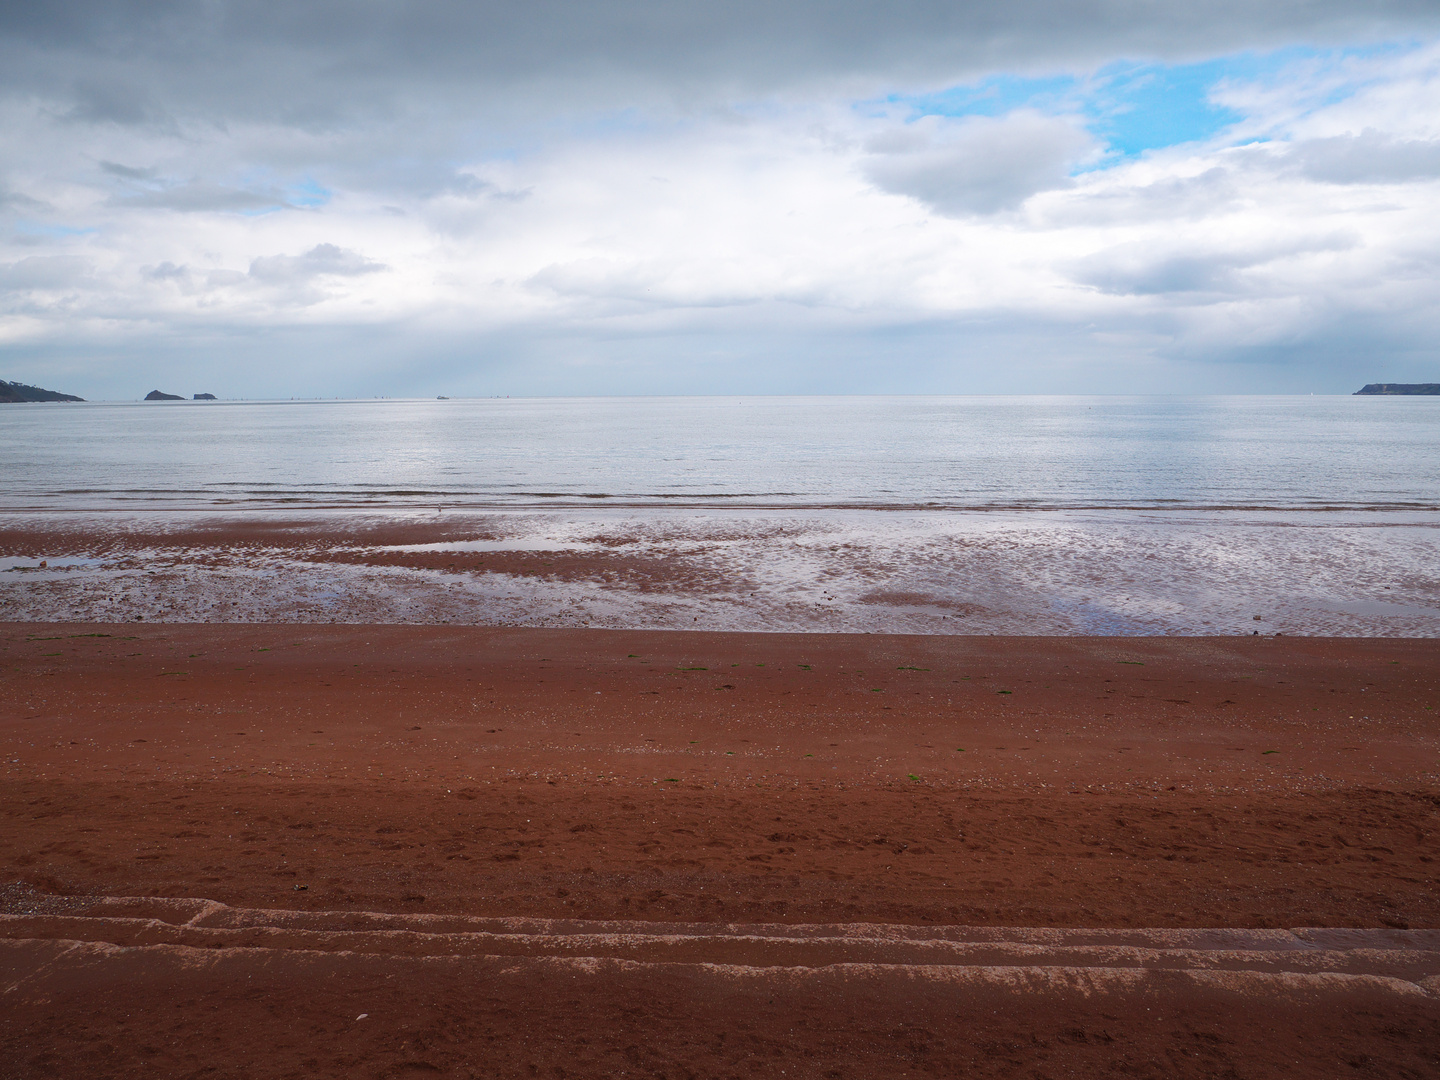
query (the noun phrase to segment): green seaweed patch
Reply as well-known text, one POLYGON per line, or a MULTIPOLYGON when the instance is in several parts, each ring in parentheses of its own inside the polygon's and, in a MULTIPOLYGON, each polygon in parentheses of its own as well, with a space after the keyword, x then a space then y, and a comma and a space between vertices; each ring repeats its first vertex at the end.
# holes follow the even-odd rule
POLYGON ((686 671, 707 671, 708 667, 695 666, 690 667, 677 667, 677 670, 686 671))
POLYGON ((1145 666, 1144 662, 1132 661, 1117 661, 1117 663, 1130 665, 1137 666, 1145 666))
POLYGON ((1008 695, 1013 693, 1013 691, 1007 690, 1000 690, 995 693, 1002 695, 1008 695))
POLYGON ((913 781, 919 781, 920 777, 915 774, 907 774, 909 779, 913 781))
POLYGON ((806 664, 797 664, 797 667, 803 670, 813 670, 812 665, 806 664))
POLYGON ((1276 754, 1280 751, 1271 749, 1273 750, 1262 751, 1262 756, 1272 754, 1276 754))
POLYGON ((907 671, 930 671, 931 669, 913 666, 900 666, 896 668, 896 670, 907 671))
POLYGON ((966 752, 965 748, 957 747, 955 752, 966 752))

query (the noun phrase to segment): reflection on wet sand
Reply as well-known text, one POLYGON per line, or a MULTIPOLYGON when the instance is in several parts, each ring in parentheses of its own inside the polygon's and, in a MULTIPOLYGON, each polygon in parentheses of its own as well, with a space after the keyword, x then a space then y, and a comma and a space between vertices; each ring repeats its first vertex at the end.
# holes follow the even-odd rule
POLYGON ((15 518, 0 533, 0 619, 19 620, 419 623, 526 626, 1028 635, 1287 634, 1358 636, 1435 636, 1440 633, 1440 580, 1428 569, 1440 563, 1435 515, 1411 512, 1033 511, 1029 512, 574 509, 553 511, 336 513, 292 519, 273 514, 55 515, 15 518))

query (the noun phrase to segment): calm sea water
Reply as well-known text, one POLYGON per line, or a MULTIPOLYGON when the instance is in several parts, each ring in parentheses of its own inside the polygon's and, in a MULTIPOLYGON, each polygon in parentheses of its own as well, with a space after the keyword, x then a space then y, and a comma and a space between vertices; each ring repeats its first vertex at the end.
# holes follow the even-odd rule
POLYGON ((0 510, 57 510, 449 506, 612 505, 935 507, 978 509, 1440 509, 1440 398, 1268 397, 888 397, 559 399, 18 405, 0 407, 0 510))

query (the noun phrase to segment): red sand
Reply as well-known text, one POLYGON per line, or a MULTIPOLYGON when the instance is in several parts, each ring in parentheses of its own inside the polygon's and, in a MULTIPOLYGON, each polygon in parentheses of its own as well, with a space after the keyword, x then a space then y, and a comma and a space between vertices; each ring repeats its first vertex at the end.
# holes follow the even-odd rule
POLYGON ((81 914, 66 924, 11 919, 0 958, 0 1061, 19 1063, 13 1075, 664 1075, 887 1076, 902 1075, 1440 1075, 1440 941, 1440 894, 1434 879, 1440 848, 1440 642, 1411 640, 975 638, 367 627, 6 625, 0 637, 0 852, 13 913, 81 914), (1196 974, 1212 963, 1152 929, 1143 956, 1079 957, 1016 929, 995 932, 1003 953, 925 959, 904 943, 961 934, 953 927, 1388 927, 1410 967, 1379 964, 1375 938, 1277 972, 1249 946, 1229 950, 1230 982, 1196 974), (328 949, 290 931, 260 941, 138 936, 133 918, 79 897, 199 897, 342 931, 348 910, 508 919, 509 952, 455 923, 429 952, 347 941, 328 949), (792 954, 782 926, 892 925, 879 953, 792 954), (644 921, 686 945, 674 956, 607 953, 592 920, 644 921), (773 944, 735 949, 722 926, 763 923, 773 944), (559 919, 585 942, 557 956, 537 919, 559 919), (56 955, 56 940, 95 942, 56 955), (1097 964, 1132 974, 1083 975, 1097 964))

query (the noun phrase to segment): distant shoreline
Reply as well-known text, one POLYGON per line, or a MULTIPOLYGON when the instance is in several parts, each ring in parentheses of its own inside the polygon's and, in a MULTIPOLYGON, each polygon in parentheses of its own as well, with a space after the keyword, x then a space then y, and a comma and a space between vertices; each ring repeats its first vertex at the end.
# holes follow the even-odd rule
POLYGON ((84 403, 83 398, 22 383, 0 380, 0 403, 9 404, 27 403, 66 402, 84 403))
POLYGON ((1369 395, 1386 396, 1440 396, 1440 383, 1401 384, 1373 383, 1365 386, 1353 396, 1369 395))

